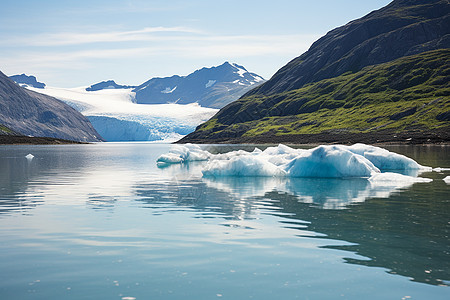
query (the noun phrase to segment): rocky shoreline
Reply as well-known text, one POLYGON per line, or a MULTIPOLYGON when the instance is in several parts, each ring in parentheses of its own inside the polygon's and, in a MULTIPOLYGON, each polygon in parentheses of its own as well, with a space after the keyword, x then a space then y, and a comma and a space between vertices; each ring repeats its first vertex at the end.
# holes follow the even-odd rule
POLYGON ((15 145, 19 144, 40 145, 48 145, 69 144, 89 144, 87 143, 61 139, 46 137, 34 137, 14 135, 0 135, 0 145, 15 145))
POLYGON ((201 144, 276 144, 280 143, 291 144, 309 144, 313 145, 322 144, 353 144, 357 143, 372 144, 400 144, 409 145, 432 144, 450 144, 450 128, 443 128, 441 129, 426 131, 412 131, 397 133, 388 130, 376 132, 364 133, 335 133, 329 132, 317 134, 280 135, 268 135, 253 137, 231 137, 220 139, 194 139, 186 137, 176 142, 180 144, 188 143, 201 144))

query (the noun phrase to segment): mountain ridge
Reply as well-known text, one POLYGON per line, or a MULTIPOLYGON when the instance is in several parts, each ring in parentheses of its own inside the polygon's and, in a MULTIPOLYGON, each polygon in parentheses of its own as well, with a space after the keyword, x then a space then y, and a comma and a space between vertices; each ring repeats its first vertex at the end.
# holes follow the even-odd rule
POLYGON ((55 138, 85 142, 95 142, 102 141, 101 137, 95 130, 87 119, 77 111, 68 105, 55 98, 23 88, 17 84, 0 71, 0 123, 14 133, 19 133, 23 135, 55 138))
POLYGON ((136 102, 140 104, 161 104, 170 103, 187 104, 195 102, 204 107, 216 108, 220 108, 237 99, 250 89, 266 80, 255 73, 248 72, 244 67, 234 63, 225 62, 221 65, 217 66, 201 68, 185 76, 174 75, 170 77, 156 77, 149 80, 138 86, 132 91, 136 93, 136 102))
POLYGON ((243 97, 255 94, 262 94, 267 95, 300 88, 305 84, 337 76, 349 71, 354 72, 361 70, 365 66, 387 62, 401 57, 437 49, 450 47, 450 5, 447 0, 395 0, 386 6, 348 23, 332 30, 312 44, 309 50, 291 61, 274 74, 272 78, 260 86, 246 93, 243 97))

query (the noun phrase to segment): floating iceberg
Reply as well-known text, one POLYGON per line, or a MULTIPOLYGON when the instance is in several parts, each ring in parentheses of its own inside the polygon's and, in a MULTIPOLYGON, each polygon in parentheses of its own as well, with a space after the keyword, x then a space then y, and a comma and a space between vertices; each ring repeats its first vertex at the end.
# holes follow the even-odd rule
POLYGON ((446 176, 446 177, 442 179, 444 180, 446 184, 450 184, 450 176, 446 176))
POLYGON ((417 174, 423 171, 432 171, 432 169, 421 165, 407 157, 381 148, 359 144, 351 146, 334 145, 328 146, 319 146, 309 150, 292 148, 281 144, 275 147, 270 147, 263 150, 256 148, 252 152, 239 150, 216 154, 206 151, 197 145, 174 145, 169 152, 160 156, 157 160, 158 166, 162 167, 177 164, 179 169, 173 167, 169 170, 180 172, 186 171, 197 176, 203 176, 202 181, 210 188, 225 192, 239 199, 250 199, 264 197, 268 193, 276 192, 287 197, 293 196, 303 203, 310 203, 328 209, 343 209, 349 204, 363 202, 369 198, 385 198, 398 191, 409 187, 415 183, 429 183, 433 179, 403 175, 406 174, 417 174), (205 162, 191 165, 188 162, 200 160, 205 162))
POLYGON ((352 146, 337 145, 325 146, 319 146, 312 149, 294 149, 284 145, 268 148, 263 151, 257 148, 252 152, 240 150, 221 154, 212 154, 195 145, 178 145, 173 147, 169 153, 161 155, 157 161, 159 165, 163 164, 184 163, 191 161, 208 160, 208 162, 202 171, 204 177, 243 176, 282 177, 305 178, 369 178, 374 182, 391 180, 395 182, 404 181, 409 183, 431 181, 431 179, 406 176, 397 173, 407 170, 416 170, 431 171, 431 168, 422 166, 408 157, 377 147, 360 144, 356 144, 352 146), (380 173, 387 170, 392 171, 398 171, 395 173, 380 173))

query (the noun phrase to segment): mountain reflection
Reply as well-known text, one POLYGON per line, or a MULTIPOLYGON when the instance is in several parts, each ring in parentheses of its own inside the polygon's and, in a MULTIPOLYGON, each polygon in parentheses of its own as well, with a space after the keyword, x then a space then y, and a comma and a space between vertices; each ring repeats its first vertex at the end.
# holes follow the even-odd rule
MULTIPOLYGON (((369 259, 363 260, 345 258, 346 263, 385 268, 392 274, 397 274, 410 278, 414 281, 435 285, 447 285, 450 278, 450 266, 448 258, 450 251, 448 241, 449 225, 446 218, 450 207, 446 197, 445 184, 438 181, 428 184, 417 184, 401 191, 391 187, 372 187, 366 179, 345 180, 337 179, 307 179, 247 178, 226 177, 228 178, 193 180, 176 180, 162 184, 141 184, 136 187, 138 199, 146 207, 154 207, 163 203, 169 203, 198 210, 201 217, 219 217, 227 219, 245 219, 254 218, 254 211, 263 209, 273 215, 296 222, 304 222, 306 228, 300 229, 327 235, 325 239, 345 241, 352 244, 348 246, 328 246, 327 248, 338 249, 353 252, 369 259), (443 189, 430 188, 429 184, 442 185, 443 189)), ((287 227, 290 221, 279 221, 287 227)))

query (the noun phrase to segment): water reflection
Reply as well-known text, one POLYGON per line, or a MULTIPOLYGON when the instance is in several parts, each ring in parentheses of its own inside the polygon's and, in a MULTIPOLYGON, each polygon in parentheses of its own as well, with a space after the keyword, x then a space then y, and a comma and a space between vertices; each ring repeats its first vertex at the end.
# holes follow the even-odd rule
MULTIPOLYGON (((168 212, 195 210, 195 218, 225 219, 224 226, 240 226, 239 220, 252 220, 256 222, 262 214, 278 217, 280 227, 297 229, 297 235, 312 237, 317 233, 330 241, 330 245, 335 245, 337 241, 344 241, 346 245, 327 247, 351 252, 345 262, 352 264, 385 268, 388 272, 410 278, 415 281, 435 285, 446 285, 450 279, 450 247, 448 240, 450 230, 449 215, 448 187, 442 180, 435 180, 431 183, 399 186, 375 185, 364 179, 345 179, 269 178, 265 177, 245 178, 201 178, 202 163, 172 166, 164 169, 154 167, 155 158, 166 150, 157 151, 143 147, 140 151, 124 146, 107 151, 101 147, 94 151, 90 148, 46 148, 39 151, 33 150, 35 157, 29 162, 24 156, 31 152, 19 147, 15 157, 1 155, 0 184, 1 191, 0 214, 7 215, 17 212, 23 213, 30 209, 47 203, 58 204, 85 205, 92 209, 114 211, 121 202, 137 204, 138 209, 149 208, 152 213, 162 215, 168 212), (367 259, 357 259, 353 252, 367 259), (151 150, 156 152, 150 155, 151 150)), ((442 179, 447 173, 426 175, 442 179)), ((434 166, 449 166, 445 164, 428 164, 434 166)), ((253 228, 247 225, 246 230, 253 228)))
POLYGON ((167 203, 199 210, 199 217, 222 217, 226 219, 251 219, 255 217, 254 210, 263 210, 272 215, 282 217, 281 223, 286 227, 324 234, 326 239, 345 241, 351 245, 327 247, 352 252, 366 258, 360 260, 353 258, 346 259, 346 263, 385 268, 390 273, 405 276, 414 281, 435 285, 448 285, 450 278, 450 264, 449 260, 450 248, 448 241, 450 227, 448 221, 449 206, 445 184, 438 182, 427 184, 417 184, 407 190, 391 195, 383 191, 371 190, 367 180, 335 180, 331 181, 306 179, 282 181, 271 178, 228 178, 214 181, 186 181, 168 182, 164 185, 143 184, 136 187, 141 202, 145 203, 144 207, 154 207, 158 204, 167 203), (355 204, 343 209, 336 210, 323 208, 340 208, 351 203, 355 204), (439 186, 430 188, 430 184, 439 186), (280 187, 286 190, 280 193, 280 187), (384 198, 389 195, 389 200, 384 198))

